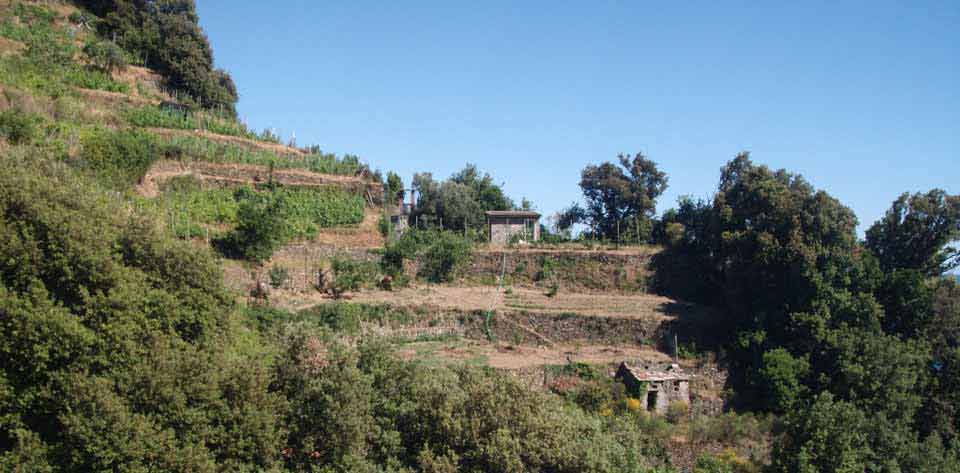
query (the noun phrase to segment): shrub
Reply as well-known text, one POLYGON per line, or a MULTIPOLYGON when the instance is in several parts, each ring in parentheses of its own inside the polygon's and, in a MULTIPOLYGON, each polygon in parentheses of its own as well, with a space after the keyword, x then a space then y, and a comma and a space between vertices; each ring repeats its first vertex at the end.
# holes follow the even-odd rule
POLYGON ((341 298, 346 292, 357 291, 364 287, 369 287, 376 284, 379 271, 374 263, 366 262, 337 257, 332 260, 331 264, 334 275, 334 279, 331 289, 335 298, 341 298))
POLYGON ((81 139, 82 146, 80 167, 90 172, 106 185, 119 189, 125 188, 141 179, 158 156, 159 149, 155 136, 136 130, 109 130, 99 129, 81 139))
POLYGON ((269 258, 275 250, 290 238, 290 229, 287 219, 283 197, 277 198, 268 194, 261 194, 247 187, 240 187, 235 194, 235 199, 239 202, 237 212, 238 226, 230 233, 216 241, 215 245, 226 255, 261 262, 269 258))
POLYGON ((88 57, 94 66, 105 72, 109 73, 126 67, 127 61, 123 50, 116 44, 111 41, 91 41, 85 45, 83 51, 88 57))
POLYGON ((459 271, 470 260, 472 249, 471 242, 459 235, 451 232, 440 232, 430 246, 427 247, 420 259, 420 266, 419 271, 420 275, 433 282, 447 282, 453 280, 459 271))
POLYGON ((15 145, 26 144, 30 143, 36 139, 39 133, 39 126, 42 120, 39 116, 12 109, 0 112, 0 135, 10 143, 15 145))
POLYGON ((273 288, 277 289, 285 285, 288 281, 290 276, 288 270, 284 266, 276 265, 271 268, 268 274, 270 282, 270 284, 273 288))
POLYGON ((409 323, 413 316, 405 310, 386 304, 363 304, 344 302, 322 304, 300 311, 292 320, 300 320, 319 327, 327 328, 336 333, 342 333, 351 335, 359 333, 362 323, 373 323, 381 325, 396 323, 409 323))
POLYGON ((674 401, 669 404, 666 415, 668 422, 676 424, 687 418, 689 414, 689 404, 683 401, 674 401))

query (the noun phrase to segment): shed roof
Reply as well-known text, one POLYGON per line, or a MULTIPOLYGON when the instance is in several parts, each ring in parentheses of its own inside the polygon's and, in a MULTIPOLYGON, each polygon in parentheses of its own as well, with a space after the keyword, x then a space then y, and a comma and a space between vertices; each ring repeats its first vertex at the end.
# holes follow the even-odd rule
POLYGON ((531 211, 486 211, 485 213, 487 217, 496 217, 529 218, 540 218, 541 214, 531 211))
POLYGON ((673 365, 663 370, 648 369, 643 366, 635 366, 622 363, 621 368, 626 370, 635 378, 639 381, 670 381, 674 380, 681 381, 688 381, 691 377, 684 373, 677 367, 673 365))

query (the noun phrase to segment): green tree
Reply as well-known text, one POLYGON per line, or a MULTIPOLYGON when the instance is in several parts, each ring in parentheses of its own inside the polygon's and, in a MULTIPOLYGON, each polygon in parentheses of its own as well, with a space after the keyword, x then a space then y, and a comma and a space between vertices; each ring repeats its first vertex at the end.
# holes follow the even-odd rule
POLYGON ((580 215, 580 223, 586 223, 601 237, 612 239, 626 235, 648 239, 657 200, 666 189, 668 180, 666 174, 658 169, 656 163, 648 159, 640 152, 633 157, 623 154, 618 155, 618 164, 607 162, 596 165, 589 165, 582 170, 580 185, 586 200, 586 207, 582 209, 577 206, 572 208, 566 221, 574 220, 580 215))
POLYGON ((127 62, 123 50, 116 44, 111 41, 91 41, 85 45, 83 51, 90 59, 94 66, 108 73, 121 69, 127 65, 127 62))
POLYGON ((947 194, 942 190, 936 189, 923 194, 901 194, 882 218, 866 231, 866 245, 877 257, 883 270, 912 269, 929 276, 937 276, 960 266, 960 250, 948 245, 960 238, 960 196, 947 194))
POLYGON ((514 203, 503 192, 501 187, 495 184, 490 174, 482 174, 473 164, 467 164, 464 169, 454 174, 447 181, 437 182, 430 173, 419 173, 414 175, 412 184, 418 195, 418 203, 411 217, 422 227, 430 226, 457 231, 468 229, 476 231, 483 231, 485 222, 484 212, 492 210, 509 210, 514 208, 514 203))
POLYGON ((859 473, 871 470, 869 460, 874 454, 868 443, 868 423, 866 415, 855 406, 847 402, 835 400, 833 396, 828 393, 818 397, 810 407, 796 412, 787 419, 785 433, 775 444, 771 471, 788 473, 859 473))
POLYGON ((239 202, 237 212, 238 226, 216 243, 225 254, 258 262, 269 259, 275 250, 290 238, 291 230, 288 221, 288 210, 283 194, 261 193, 246 187, 240 187, 235 194, 235 199, 239 202))
POLYGON ((392 171, 387 173, 387 178, 384 191, 387 205, 393 205, 399 201, 402 201, 405 195, 404 185, 401 177, 392 171))
POLYGON ((765 393, 764 400, 771 411, 783 413, 791 411, 800 401, 806 398, 806 388, 804 381, 809 372, 810 366, 806 359, 792 356, 786 349, 776 348, 765 353, 759 375, 759 383, 761 388, 765 393))

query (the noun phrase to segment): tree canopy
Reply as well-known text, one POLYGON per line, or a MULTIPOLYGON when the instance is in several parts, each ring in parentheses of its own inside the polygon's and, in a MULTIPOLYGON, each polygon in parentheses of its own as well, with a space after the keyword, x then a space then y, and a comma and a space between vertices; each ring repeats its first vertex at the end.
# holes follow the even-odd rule
POLYGON ((510 210, 515 208, 514 203, 493 180, 492 176, 486 173, 481 173, 475 165, 467 164, 462 170, 452 175, 448 180, 439 182, 434 179, 431 173, 419 173, 414 175, 412 186, 417 194, 417 205, 411 218, 422 226, 434 226, 457 231, 470 230, 483 231, 485 220, 484 212, 492 210, 510 210))
POLYGON ((575 204, 563 213, 557 224, 562 228, 567 228, 576 223, 586 224, 597 236, 610 239, 628 237, 645 239, 649 238, 657 200, 667 188, 668 179, 665 173, 659 170, 655 162, 648 159, 640 152, 631 157, 625 154, 618 155, 618 163, 606 162, 596 165, 589 165, 582 170, 580 184, 586 203, 585 208, 575 204))
POLYGON ((893 271, 899 269, 913 269, 929 276, 939 275, 960 266, 960 250, 948 245, 960 239, 960 195, 948 195, 944 190, 936 189, 925 193, 903 194, 897 198, 881 220, 872 225, 866 232, 866 246, 875 254, 883 271, 893 271))
POLYGON ((221 110, 233 114, 238 95, 236 87, 229 74, 214 67, 212 49, 207 38, 200 27, 194 0, 74 0, 77 5, 87 9, 102 19, 96 25, 99 33, 107 39, 113 40, 145 65, 155 70, 163 76, 170 87, 183 93, 202 107, 221 110))

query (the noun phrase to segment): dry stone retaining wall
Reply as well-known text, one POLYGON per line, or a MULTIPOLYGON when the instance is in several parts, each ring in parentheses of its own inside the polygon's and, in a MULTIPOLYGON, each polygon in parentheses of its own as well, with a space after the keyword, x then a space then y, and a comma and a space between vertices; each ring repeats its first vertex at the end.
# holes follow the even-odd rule
POLYGON ((505 281, 512 285, 546 287, 556 283, 564 290, 583 292, 646 292, 651 273, 649 266, 655 251, 641 252, 528 250, 480 251, 475 252, 469 265, 465 270, 465 279, 491 284, 495 283, 501 272, 503 262, 502 258, 506 255, 505 281))

